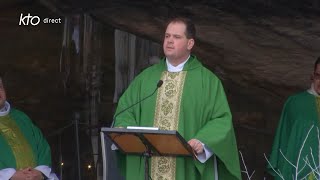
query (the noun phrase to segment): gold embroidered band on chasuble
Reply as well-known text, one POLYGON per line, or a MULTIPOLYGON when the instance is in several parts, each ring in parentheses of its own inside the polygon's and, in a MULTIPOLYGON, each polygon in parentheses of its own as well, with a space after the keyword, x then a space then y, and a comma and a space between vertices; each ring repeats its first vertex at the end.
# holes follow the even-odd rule
MULTIPOLYGON (((163 84, 161 88, 159 88, 157 96, 155 113, 154 122, 154 127, 158 127, 162 130, 176 130, 178 129, 180 109, 181 99, 183 91, 184 83, 187 72, 186 71, 176 72, 170 72, 166 71, 162 73, 161 78, 163 80, 163 84)), ((151 178, 155 180, 161 179, 166 180, 175 180, 176 164, 176 157, 170 157, 161 156, 157 157, 155 156, 151 158, 151 178)))
POLYGON ((6 117, 1 117, 0 124, 0 133, 4 138, 7 142, 11 149, 16 160, 16 169, 20 169, 30 167, 35 167, 36 164, 35 161, 34 155, 32 149, 30 145, 23 134, 18 126, 15 122, 15 121, 10 118, 10 116, 4 116, 6 117))

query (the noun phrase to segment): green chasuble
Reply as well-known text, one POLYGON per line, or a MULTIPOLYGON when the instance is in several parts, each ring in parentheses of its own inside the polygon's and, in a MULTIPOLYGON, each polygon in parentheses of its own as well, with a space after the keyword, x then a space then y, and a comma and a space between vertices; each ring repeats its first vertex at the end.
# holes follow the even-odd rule
POLYGON ((44 165, 51 166, 51 155, 50 148, 47 142, 40 131, 31 121, 27 115, 22 112, 15 109, 11 109, 8 115, 0 116, 0 169, 11 168, 18 169, 30 167, 33 168, 40 165, 44 165))
MULTIPOLYGON (((167 71, 166 63, 164 59, 159 63, 148 68, 138 75, 130 85, 118 102, 117 113, 151 94, 155 89, 159 80, 163 80, 163 84, 154 95, 117 116, 115 123, 115 127, 137 126, 155 126, 165 130, 177 130, 188 141, 194 138, 199 140, 212 150, 217 157, 218 171, 218 176, 220 180, 232 180, 241 179, 239 161, 237 148, 232 121, 232 118, 223 87, 221 81, 210 71, 203 66, 192 54, 184 67, 183 71, 175 73, 167 71)), ((152 157, 150 161, 150 177, 154 180, 215 180, 213 156, 204 163, 202 163, 190 157, 152 157)), ((121 155, 120 167, 123 175, 129 180, 144 180, 144 158, 133 155, 121 155)))
MULTIPOLYGON (((269 161, 274 169, 278 172, 280 171, 284 179, 290 180, 294 178, 301 179, 305 177, 309 180, 315 179, 313 173, 309 174, 311 171, 310 166, 306 164, 307 160, 313 168, 320 166, 319 165, 319 141, 318 137, 320 137, 319 132, 319 107, 320 99, 306 91, 289 97, 284 106, 278 127, 276 133, 269 161), (293 167, 294 164, 297 168, 293 167), (291 165, 288 161, 292 163, 291 165)), ((281 179, 268 164, 268 171, 277 178, 274 179, 281 179)))

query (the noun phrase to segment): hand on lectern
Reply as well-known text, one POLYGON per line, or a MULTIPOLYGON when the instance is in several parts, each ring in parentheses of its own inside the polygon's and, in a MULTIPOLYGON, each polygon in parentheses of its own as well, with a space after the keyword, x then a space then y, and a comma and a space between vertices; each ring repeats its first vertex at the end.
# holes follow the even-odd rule
POLYGON ((192 139, 188 141, 188 143, 197 154, 203 153, 204 152, 204 148, 202 144, 199 140, 195 139, 192 139))

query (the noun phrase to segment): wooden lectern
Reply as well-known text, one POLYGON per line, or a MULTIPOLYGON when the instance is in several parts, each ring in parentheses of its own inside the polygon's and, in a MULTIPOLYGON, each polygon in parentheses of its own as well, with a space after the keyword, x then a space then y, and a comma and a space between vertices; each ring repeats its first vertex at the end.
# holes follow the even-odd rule
POLYGON ((105 134, 118 148, 122 153, 129 154, 143 155, 145 162, 145 180, 149 180, 149 164, 148 164, 150 156, 194 156, 194 153, 192 149, 185 139, 175 130, 159 130, 137 129, 113 128, 101 128, 101 133, 105 134))

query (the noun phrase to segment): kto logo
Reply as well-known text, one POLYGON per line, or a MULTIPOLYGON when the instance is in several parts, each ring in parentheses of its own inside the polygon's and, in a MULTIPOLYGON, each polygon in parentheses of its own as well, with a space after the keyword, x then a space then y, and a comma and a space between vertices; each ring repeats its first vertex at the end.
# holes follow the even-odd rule
POLYGON ((21 13, 20 18, 19 25, 23 25, 25 26, 30 24, 34 26, 38 25, 40 22, 41 21, 39 16, 31 16, 29 12, 27 16, 23 16, 23 13, 21 13))

